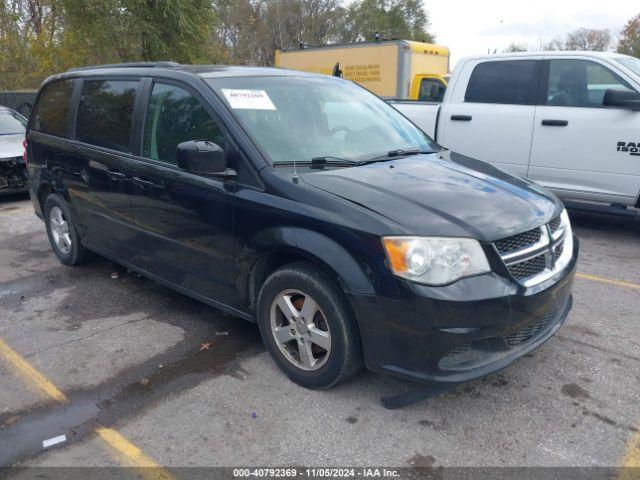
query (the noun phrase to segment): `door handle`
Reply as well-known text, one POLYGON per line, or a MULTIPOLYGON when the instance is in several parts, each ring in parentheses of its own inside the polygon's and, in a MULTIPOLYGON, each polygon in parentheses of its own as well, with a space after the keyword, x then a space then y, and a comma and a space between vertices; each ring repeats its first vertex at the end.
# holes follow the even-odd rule
POLYGON ((569 122, 566 120, 543 119, 540 123, 544 126, 553 126, 562 127, 567 126, 569 122))
POLYGON ((472 120, 472 116, 468 115, 451 115, 451 117, 450 117, 452 121, 470 121, 472 120))
POLYGON ((155 183, 151 181, 138 177, 132 177, 131 181, 135 184, 139 186, 144 189, 155 188, 159 189, 163 189, 164 185, 163 184, 155 183))
POLYGON ((117 181, 123 180, 126 179, 126 175, 122 172, 116 171, 107 170, 106 173, 112 180, 117 181))

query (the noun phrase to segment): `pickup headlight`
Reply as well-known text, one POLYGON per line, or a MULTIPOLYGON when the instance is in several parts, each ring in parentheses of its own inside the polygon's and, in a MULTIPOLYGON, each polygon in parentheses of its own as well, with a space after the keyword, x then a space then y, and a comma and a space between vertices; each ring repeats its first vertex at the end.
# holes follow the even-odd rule
POLYGON ((478 241, 473 239, 463 238, 431 237, 395 237, 391 236, 382 238, 383 243, 391 269, 395 275, 419 283, 436 286, 448 284, 460 278, 488 272, 490 268, 486 257, 478 241))

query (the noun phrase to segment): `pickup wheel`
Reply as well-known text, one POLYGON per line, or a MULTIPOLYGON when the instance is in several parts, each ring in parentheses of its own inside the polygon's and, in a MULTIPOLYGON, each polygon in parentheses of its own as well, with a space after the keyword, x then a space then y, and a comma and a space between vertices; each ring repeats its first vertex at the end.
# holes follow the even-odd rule
POLYGON ((83 263, 89 259, 91 254, 82 245, 71 215, 68 205, 60 196, 53 194, 48 196, 45 201, 43 210, 46 227, 50 243, 54 251, 60 262, 66 265, 74 266, 83 263))
POLYGON ((353 315, 343 293, 333 280, 308 263, 295 263, 277 270, 266 280, 260 292, 258 302, 258 323, 263 341, 275 362, 291 380, 307 388, 318 389, 327 389, 353 376, 362 368, 362 358, 359 335, 353 315))

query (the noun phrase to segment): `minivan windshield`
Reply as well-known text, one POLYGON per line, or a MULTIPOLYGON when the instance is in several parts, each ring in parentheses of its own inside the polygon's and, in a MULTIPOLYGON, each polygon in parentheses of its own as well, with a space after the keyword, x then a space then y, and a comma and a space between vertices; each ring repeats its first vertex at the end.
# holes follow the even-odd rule
POLYGON ((640 76, 640 59, 635 58, 633 57, 625 56, 623 57, 615 57, 615 60, 634 72, 636 74, 640 76))
POLYGON ((363 161, 395 151, 430 152, 440 150, 439 146, 409 121, 384 101, 353 83, 329 77, 306 77, 289 75, 274 77, 227 78, 207 79, 220 98, 224 100, 246 129, 274 163, 308 162, 315 158, 330 158, 352 161, 363 161))
POLYGON ((19 115, 9 111, 0 111, 0 135, 24 134, 26 129, 26 121, 19 115))

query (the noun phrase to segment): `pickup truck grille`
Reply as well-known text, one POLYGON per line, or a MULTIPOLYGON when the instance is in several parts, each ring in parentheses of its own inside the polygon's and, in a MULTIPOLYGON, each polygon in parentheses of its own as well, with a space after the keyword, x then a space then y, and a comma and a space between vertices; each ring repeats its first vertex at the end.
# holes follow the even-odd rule
MULTIPOLYGON (((512 277, 520 283, 527 287, 532 286, 549 278, 564 268, 570 259, 571 253, 563 256, 567 239, 567 232, 571 235, 571 228, 567 217, 558 216, 545 225, 514 235, 494 241, 494 245, 512 277)), ((573 248, 573 241, 571 237, 571 251, 573 248)))

